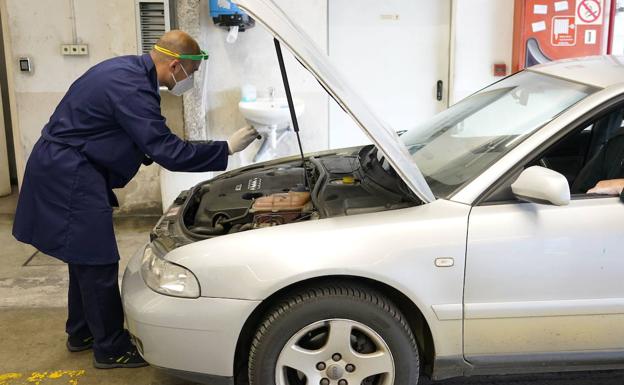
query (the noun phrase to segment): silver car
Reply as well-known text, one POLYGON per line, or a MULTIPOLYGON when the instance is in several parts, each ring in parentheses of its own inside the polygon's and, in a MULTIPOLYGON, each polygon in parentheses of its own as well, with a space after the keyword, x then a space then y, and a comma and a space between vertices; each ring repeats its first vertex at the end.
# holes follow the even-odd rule
POLYGON ((555 62, 522 71, 478 92, 421 125, 399 135, 381 122, 337 75, 328 60, 286 15, 269 0, 236 0, 237 4, 275 35, 277 49, 285 45, 368 135, 372 145, 276 160, 231 171, 182 193, 152 231, 151 242, 131 259, 123 278, 123 299, 129 329, 146 361, 180 376, 213 384, 294 385, 414 385, 422 375, 438 379, 479 374, 624 368, 624 205, 617 195, 586 193, 601 181, 624 178, 624 59, 605 56, 555 62))

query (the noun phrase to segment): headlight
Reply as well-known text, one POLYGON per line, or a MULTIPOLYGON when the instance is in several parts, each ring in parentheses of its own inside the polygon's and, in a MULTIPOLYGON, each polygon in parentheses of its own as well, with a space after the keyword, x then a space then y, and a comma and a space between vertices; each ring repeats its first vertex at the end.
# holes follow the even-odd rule
POLYGON ((170 262, 161 257, 148 245, 145 250, 142 260, 141 270, 141 274, 148 287, 157 292, 162 294, 179 297, 196 298, 200 297, 200 288, 198 280, 191 271, 183 267, 170 262))

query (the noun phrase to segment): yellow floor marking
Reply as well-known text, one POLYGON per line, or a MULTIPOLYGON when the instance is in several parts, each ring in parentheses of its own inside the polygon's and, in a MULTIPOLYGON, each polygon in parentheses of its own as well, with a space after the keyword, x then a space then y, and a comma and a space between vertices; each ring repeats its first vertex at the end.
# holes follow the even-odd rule
POLYGON ((10 380, 18 379, 22 377, 22 374, 20 373, 0 373, 0 385, 8 385, 10 380))
POLYGON ((47 375, 47 372, 33 372, 29 378, 27 378, 27 381, 36 385, 38 385, 42 382, 41 381, 45 379, 47 375))
MULTIPOLYGON (((58 384, 62 383, 70 385, 78 385, 78 377, 85 375, 85 370, 55 370, 57 371, 43 372, 32 372, 29 377, 25 378, 25 382, 20 382, 23 384, 41 385, 50 384, 58 384), (56 381, 60 379, 61 381, 56 381)), ((18 385, 19 383, 15 381, 26 376, 21 373, 0 373, 0 385, 18 385)))

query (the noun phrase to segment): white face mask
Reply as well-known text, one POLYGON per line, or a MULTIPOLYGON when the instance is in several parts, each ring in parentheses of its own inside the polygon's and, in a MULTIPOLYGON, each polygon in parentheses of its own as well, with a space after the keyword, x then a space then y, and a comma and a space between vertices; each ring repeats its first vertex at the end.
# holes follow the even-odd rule
POLYGON ((189 75, 185 70, 183 66, 181 66, 183 71, 187 77, 184 79, 178 82, 172 72, 171 75, 175 83, 174 87, 168 91, 177 96, 181 96, 184 93, 192 89, 194 85, 193 74, 189 75))

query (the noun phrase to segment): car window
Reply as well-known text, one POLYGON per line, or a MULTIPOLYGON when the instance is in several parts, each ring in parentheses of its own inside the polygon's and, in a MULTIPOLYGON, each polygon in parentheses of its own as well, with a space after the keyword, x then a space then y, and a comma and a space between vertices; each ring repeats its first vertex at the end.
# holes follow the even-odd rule
POLYGON ((588 190, 601 180, 624 178, 624 129, 623 125, 624 107, 618 107, 608 113, 580 126, 569 135, 551 146, 539 157, 528 162, 524 168, 519 170, 485 200, 484 204, 491 203, 517 201, 511 190, 511 185, 517 178, 522 170, 531 166, 539 166, 551 169, 565 176, 570 186, 572 199, 581 199, 610 197, 610 195, 601 195, 587 194, 588 190))
POLYGON ((434 194, 439 197, 447 197, 463 185, 476 177, 535 131, 564 111, 597 90, 589 86, 568 81, 533 72, 525 71, 501 81, 466 99, 437 115, 427 122, 404 133, 401 138, 429 184, 434 194))

